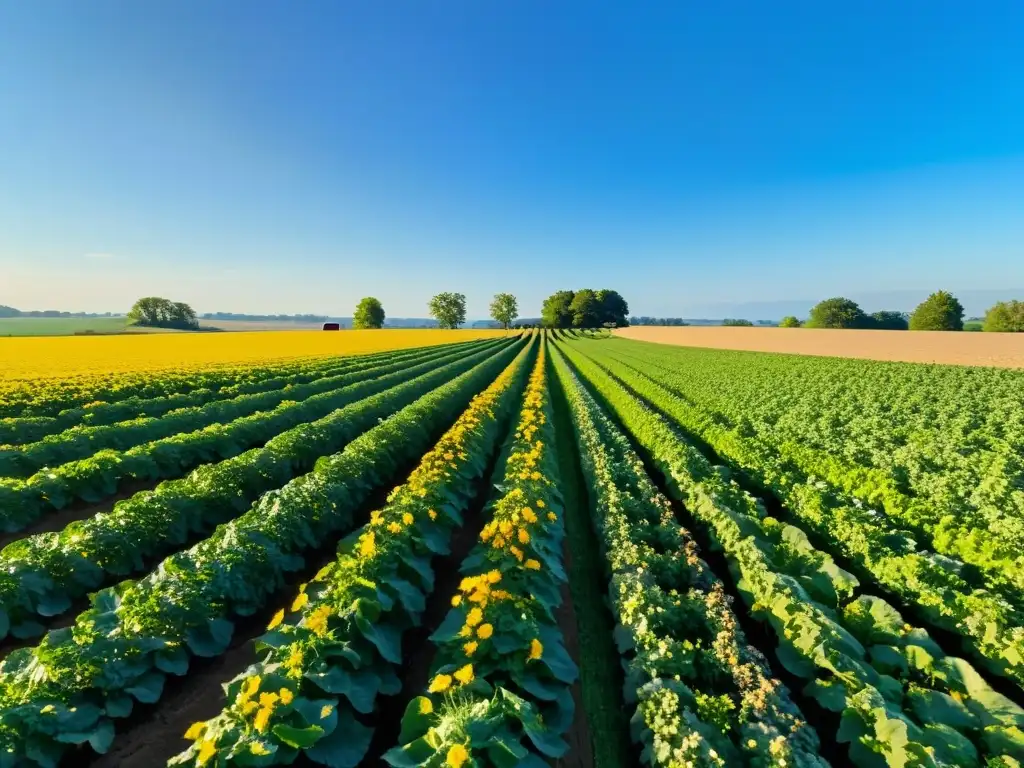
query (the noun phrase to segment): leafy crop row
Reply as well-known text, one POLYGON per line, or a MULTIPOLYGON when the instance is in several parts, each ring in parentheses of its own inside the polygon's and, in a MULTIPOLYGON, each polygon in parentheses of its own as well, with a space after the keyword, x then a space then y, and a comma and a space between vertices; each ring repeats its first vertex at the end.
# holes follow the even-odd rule
POLYGON ((633 709, 633 734, 643 747, 641 761, 648 766, 668 767, 687 765, 730 766, 734 765, 825 767, 817 737, 790 698, 788 690, 772 676, 764 657, 746 642, 721 583, 701 559, 691 535, 677 523, 669 501, 655 488, 625 436, 618 430, 556 352, 556 367, 566 392, 581 451, 582 463, 591 491, 594 522, 610 574, 609 599, 616 622, 615 635, 624 662, 626 703, 633 709))
POLYGON ((18 419, 37 417, 42 419, 57 418, 65 411, 87 408, 100 403, 112 405, 134 399, 152 399, 190 393, 203 390, 217 391, 225 387, 233 387, 259 381, 267 378, 290 374, 311 363, 310 359, 278 363, 270 363, 260 366, 233 366, 181 371, 163 371, 154 377, 153 373, 128 371, 89 376, 31 381, 24 380, 0 381, 0 417, 18 419))
POLYGON ((350 443, 341 453, 319 459, 313 472, 263 496, 249 512, 216 530, 210 538, 165 560, 146 578, 100 591, 72 627, 51 631, 38 647, 15 650, 0 665, 0 767, 31 764, 54 767, 71 744, 88 744, 99 753, 108 748, 114 733, 112 718, 128 716, 135 701, 150 703, 160 698, 166 674, 185 675, 192 655, 211 656, 224 652, 233 633, 233 618, 254 614, 283 583, 286 574, 303 566, 303 553, 320 547, 325 539, 350 529, 354 515, 375 487, 389 481, 404 463, 428 449, 433 434, 458 416, 477 392, 509 363, 521 345, 505 346, 472 369, 428 393, 350 443))
POLYGON ((946 655, 924 630, 912 627, 884 600, 865 594, 855 597, 858 582, 810 544, 801 530, 773 519, 720 468, 714 467, 664 420, 598 366, 570 349, 567 355, 651 455, 671 488, 695 518, 708 527, 728 558, 753 615, 769 623, 779 638, 777 657, 789 672, 808 681, 803 693, 841 717, 836 740, 849 745, 851 761, 862 766, 905 765, 936 766, 1017 766, 1024 757, 1024 710, 992 689, 967 661, 946 655))
POLYGON ((572 720, 573 704, 570 688, 578 673, 566 650, 554 615, 566 577, 562 566, 563 518, 546 375, 545 350, 543 346, 525 394, 524 403, 506 459, 504 478, 479 541, 461 565, 464 577, 451 601, 451 610, 431 638, 436 648, 432 677, 426 692, 410 701, 403 719, 398 745, 385 754, 384 761, 393 766, 538 767, 565 754, 568 745, 561 738, 572 720))
POLYGON ((420 624, 427 596, 434 590, 433 558, 448 552, 453 531, 460 526, 523 389, 534 345, 530 345, 481 393, 421 461, 405 483, 392 491, 385 507, 371 514, 371 522, 351 534, 339 549, 338 557, 302 588, 288 610, 280 610, 256 645, 267 652, 262 660, 225 685, 227 703, 222 712, 210 721, 194 724, 186 735, 195 743, 171 762, 175 765, 232 766, 291 764, 301 748, 310 759, 338 768, 352 767, 362 760, 372 731, 357 720, 374 709, 378 693, 396 693, 401 662, 401 636, 406 629, 420 624))
POLYGON ((1022 613, 1015 607, 1020 594, 974 587, 966 578, 964 564, 919 548, 913 533, 896 527, 888 518, 847 498, 820 479, 805 475, 774 448, 753 436, 726 429, 643 372, 615 362, 607 362, 608 367, 627 384, 687 429, 694 433, 776 495, 799 520, 828 539, 883 587, 918 607, 931 623, 961 635, 966 646, 990 669, 1024 685, 1024 629, 1021 625, 1022 613))
POLYGON ((153 492, 143 492, 115 505, 114 510, 67 526, 63 531, 38 534, 15 542, 0 552, 0 639, 10 628, 17 637, 28 637, 43 632, 38 616, 54 616, 68 609, 74 600, 112 580, 139 572, 149 563, 246 510, 259 496, 312 469, 318 457, 338 452, 352 439, 429 390, 468 369, 492 353, 488 348, 476 352, 465 356, 341 408, 317 421, 300 425, 271 439, 266 445, 219 463, 206 465, 184 479, 163 483, 153 492))
POLYGON ((128 479, 152 480, 178 476, 200 464, 238 455, 251 446, 260 444, 283 431, 324 416, 339 408, 430 370, 442 363, 461 358, 464 353, 457 349, 438 353, 429 350, 412 366, 405 360, 349 374, 343 378, 351 384, 298 402, 286 401, 270 411, 257 413, 226 424, 213 425, 195 432, 176 435, 135 447, 125 452, 101 451, 88 458, 38 473, 26 480, 0 479, 0 529, 10 532, 20 530, 46 512, 60 509, 77 499, 97 503, 115 492, 120 483, 128 479))
POLYGON ((277 405, 284 400, 299 400, 337 387, 336 377, 378 365, 418 357, 423 351, 417 350, 315 361, 293 374, 248 381, 216 390, 200 389, 187 393, 147 399, 134 398, 64 411, 57 417, 11 418, 0 421, 0 445, 10 444, 0 451, 0 477, 26 477, 45 466, 51 467, 86 456, 105 448, 121 450, 179 432, 190 431, 213 423, 226 421, 277 405))
POLYGON ((740 375, 711 383, 705 366, 678 366, 673 356, 658 351, 614 346, 613 355, 672 388, 717 425, 746 436, 755 435, 804 475, 823 479, 839 491, 877 508, 940 553, 986 570, 987 581, 1013 595, 1024 589, 1024 490, 1016 479, 1024 473, 1024 425, 1020 377, 1009 372, 927 369, 923 379, 918 365, 889 368, 861 362, 856 376, 828 382, 822 374, 797 380, 788 391, 776 385, 748 391, 752 385, 766 381, 758 364, 747 364, 740 375), (830 399, 826 385, 844 387, 830 399), (955 384, 941 385, 951 375, 955 384), (968 386, 971 397, 962 396, 968 386))

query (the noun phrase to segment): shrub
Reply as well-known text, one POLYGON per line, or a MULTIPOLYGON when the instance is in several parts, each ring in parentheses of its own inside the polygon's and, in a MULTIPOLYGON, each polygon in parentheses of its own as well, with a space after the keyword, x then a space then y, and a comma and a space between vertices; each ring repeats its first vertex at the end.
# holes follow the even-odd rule
POLYGON ((1004 302, 998 302, 986 312, 982 328, 985 332, 1024 332, 1024 302, 1013 300, 1004 302))
POLYGON ((960 302, 952 295, 944 291, 939 291, 932 294, 914 310, 909 320, 909 330, 916 330, 958 331, 963 330, 963 323, 964 309, 960 302))
POLYGON ((809 328, 866 328, 870 326, 870 320, 856 302, 842 297, 835 297, 820 302, 812 308, 809 319, 804 325, 809 328))

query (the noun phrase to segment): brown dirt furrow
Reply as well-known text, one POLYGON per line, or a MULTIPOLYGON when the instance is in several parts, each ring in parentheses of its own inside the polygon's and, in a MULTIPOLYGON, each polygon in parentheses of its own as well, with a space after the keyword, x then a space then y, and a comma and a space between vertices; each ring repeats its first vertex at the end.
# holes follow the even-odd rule
POLYGON ((618 337, 680 346, 890 361, 1013 368, 1024 368, 1024 334, 967 332, 847 330, 826 329, 692 326, 671 328, 643 326, 620 329, 614 332, 618 337))
POLYGON ((13 542, 40 533, 61 531, 70 523, 91 518, 99 513, 110 512, 118 501, 126 499, 142 491, 155 489, 161 480, 127 480, 120 483, 120 489, 114 494, 97 503, 90 503, 82 501, 74 503, 58 511, 44 512, 39 519, 21 531, 0 534, 0 549, 13 542))

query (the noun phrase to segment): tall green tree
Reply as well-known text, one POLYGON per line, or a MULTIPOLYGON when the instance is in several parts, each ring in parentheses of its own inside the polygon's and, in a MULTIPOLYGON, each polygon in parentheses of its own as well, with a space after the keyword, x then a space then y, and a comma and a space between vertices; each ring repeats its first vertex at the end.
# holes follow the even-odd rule
POLYGON ((429 314, 437 320, 441 328, 448 329, 456 329, 466 321, 466 299, 465 294, 449 292, 442 292, 431 298, 428 304, 429 314))
POLYGON ((541 322, 544 327, 551 328, 567 328, 572 327, 572 312, 570 308, 575 294, 570 290, 561 290, 546 298, 542 306, 541 322))
POLYGON ((950 293, 943 291, 934 292, 914 310, 909 319, 909 329, 913 331, 924 330, 949 331, 963 331, 964 308, 960 302, 950 293))
POLYGON ((569 308, 572 315, 572 327, 577 328, 594 328, 601 325, 601 307, 596 292, 591 289, 581 289, 575 293, 569 308))
POLYGON ((1024 332, 1024 302, 1013 300, 1010 301, 999 302, 991 307, 986 313, 982 329, 987 332, 1024 332))
POLYGON ((786 328, 797 328, 801 327, 801 321, 797 317, 790 315, 782 318, 780 322, 779 327, 786 328))
POLYGON ((628 302, 616 291, 608 289, 598 290, 596 296, 599 307, 599 325, 613 325, 617 327, 624 327, 629 325, 628 319, 629 311, 628 302))
POLYGON ((811 309, 809 318, 804 327, 809 328, 867 328, 871 321, 856 302, 842 297, 836 297, 821 301, 811 309))
POLYGON ((905 313, 897 311, 880 311, 870 314, 871 327, 882 330, 908 330, 908 317, 905 313))
POLYGON ((193 330, 198 329, 199 325, 196 313, 188 304, 181 302, 173 302, 167 299, 159 297, 145 297, 136 301, 129 312, 127 318, 129 324, 151 327, 171 328, 186 330, 193 330))
POLYGON ((379 329, 383 327, 385 319, 385 311, 380 301, 374 297, 364 297, 356 307, 353 318, 353 329, 379 329))
POLYGON ((516 297, 509 293, 498 293, 494 297, 490 305, 490 312, 492 319, 502 324, 503 327, 506 331, 518 315, 518 306, 516 297))

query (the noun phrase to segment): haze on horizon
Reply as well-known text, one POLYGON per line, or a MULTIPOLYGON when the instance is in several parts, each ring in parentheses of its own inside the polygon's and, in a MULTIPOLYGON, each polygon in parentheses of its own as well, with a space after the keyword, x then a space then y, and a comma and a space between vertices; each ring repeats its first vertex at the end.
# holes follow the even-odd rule
POLYGON ((481 4, 469 2, 371 4, 232 2, 125 3, 114 0, 39 0, 0 8, 0 303, 28 309, 116 311, 151 293, 189 302, 199 311, 349 315, 361 295, 379 296, 391 316, 423 316, 429 295, 450 289, 467 294, 470 318, 483 317, 495 291, 516 293, 524 316, 536 316, 543 297, 560 288, 607 287, 621 291, 635 315, 706 316, 710 307, 938 289, 985 291, 1024 285, 1024 4, 1002 0, 967 6, 958 2, 856 3, 662 3, 638 8, 600 2, 481 4))

